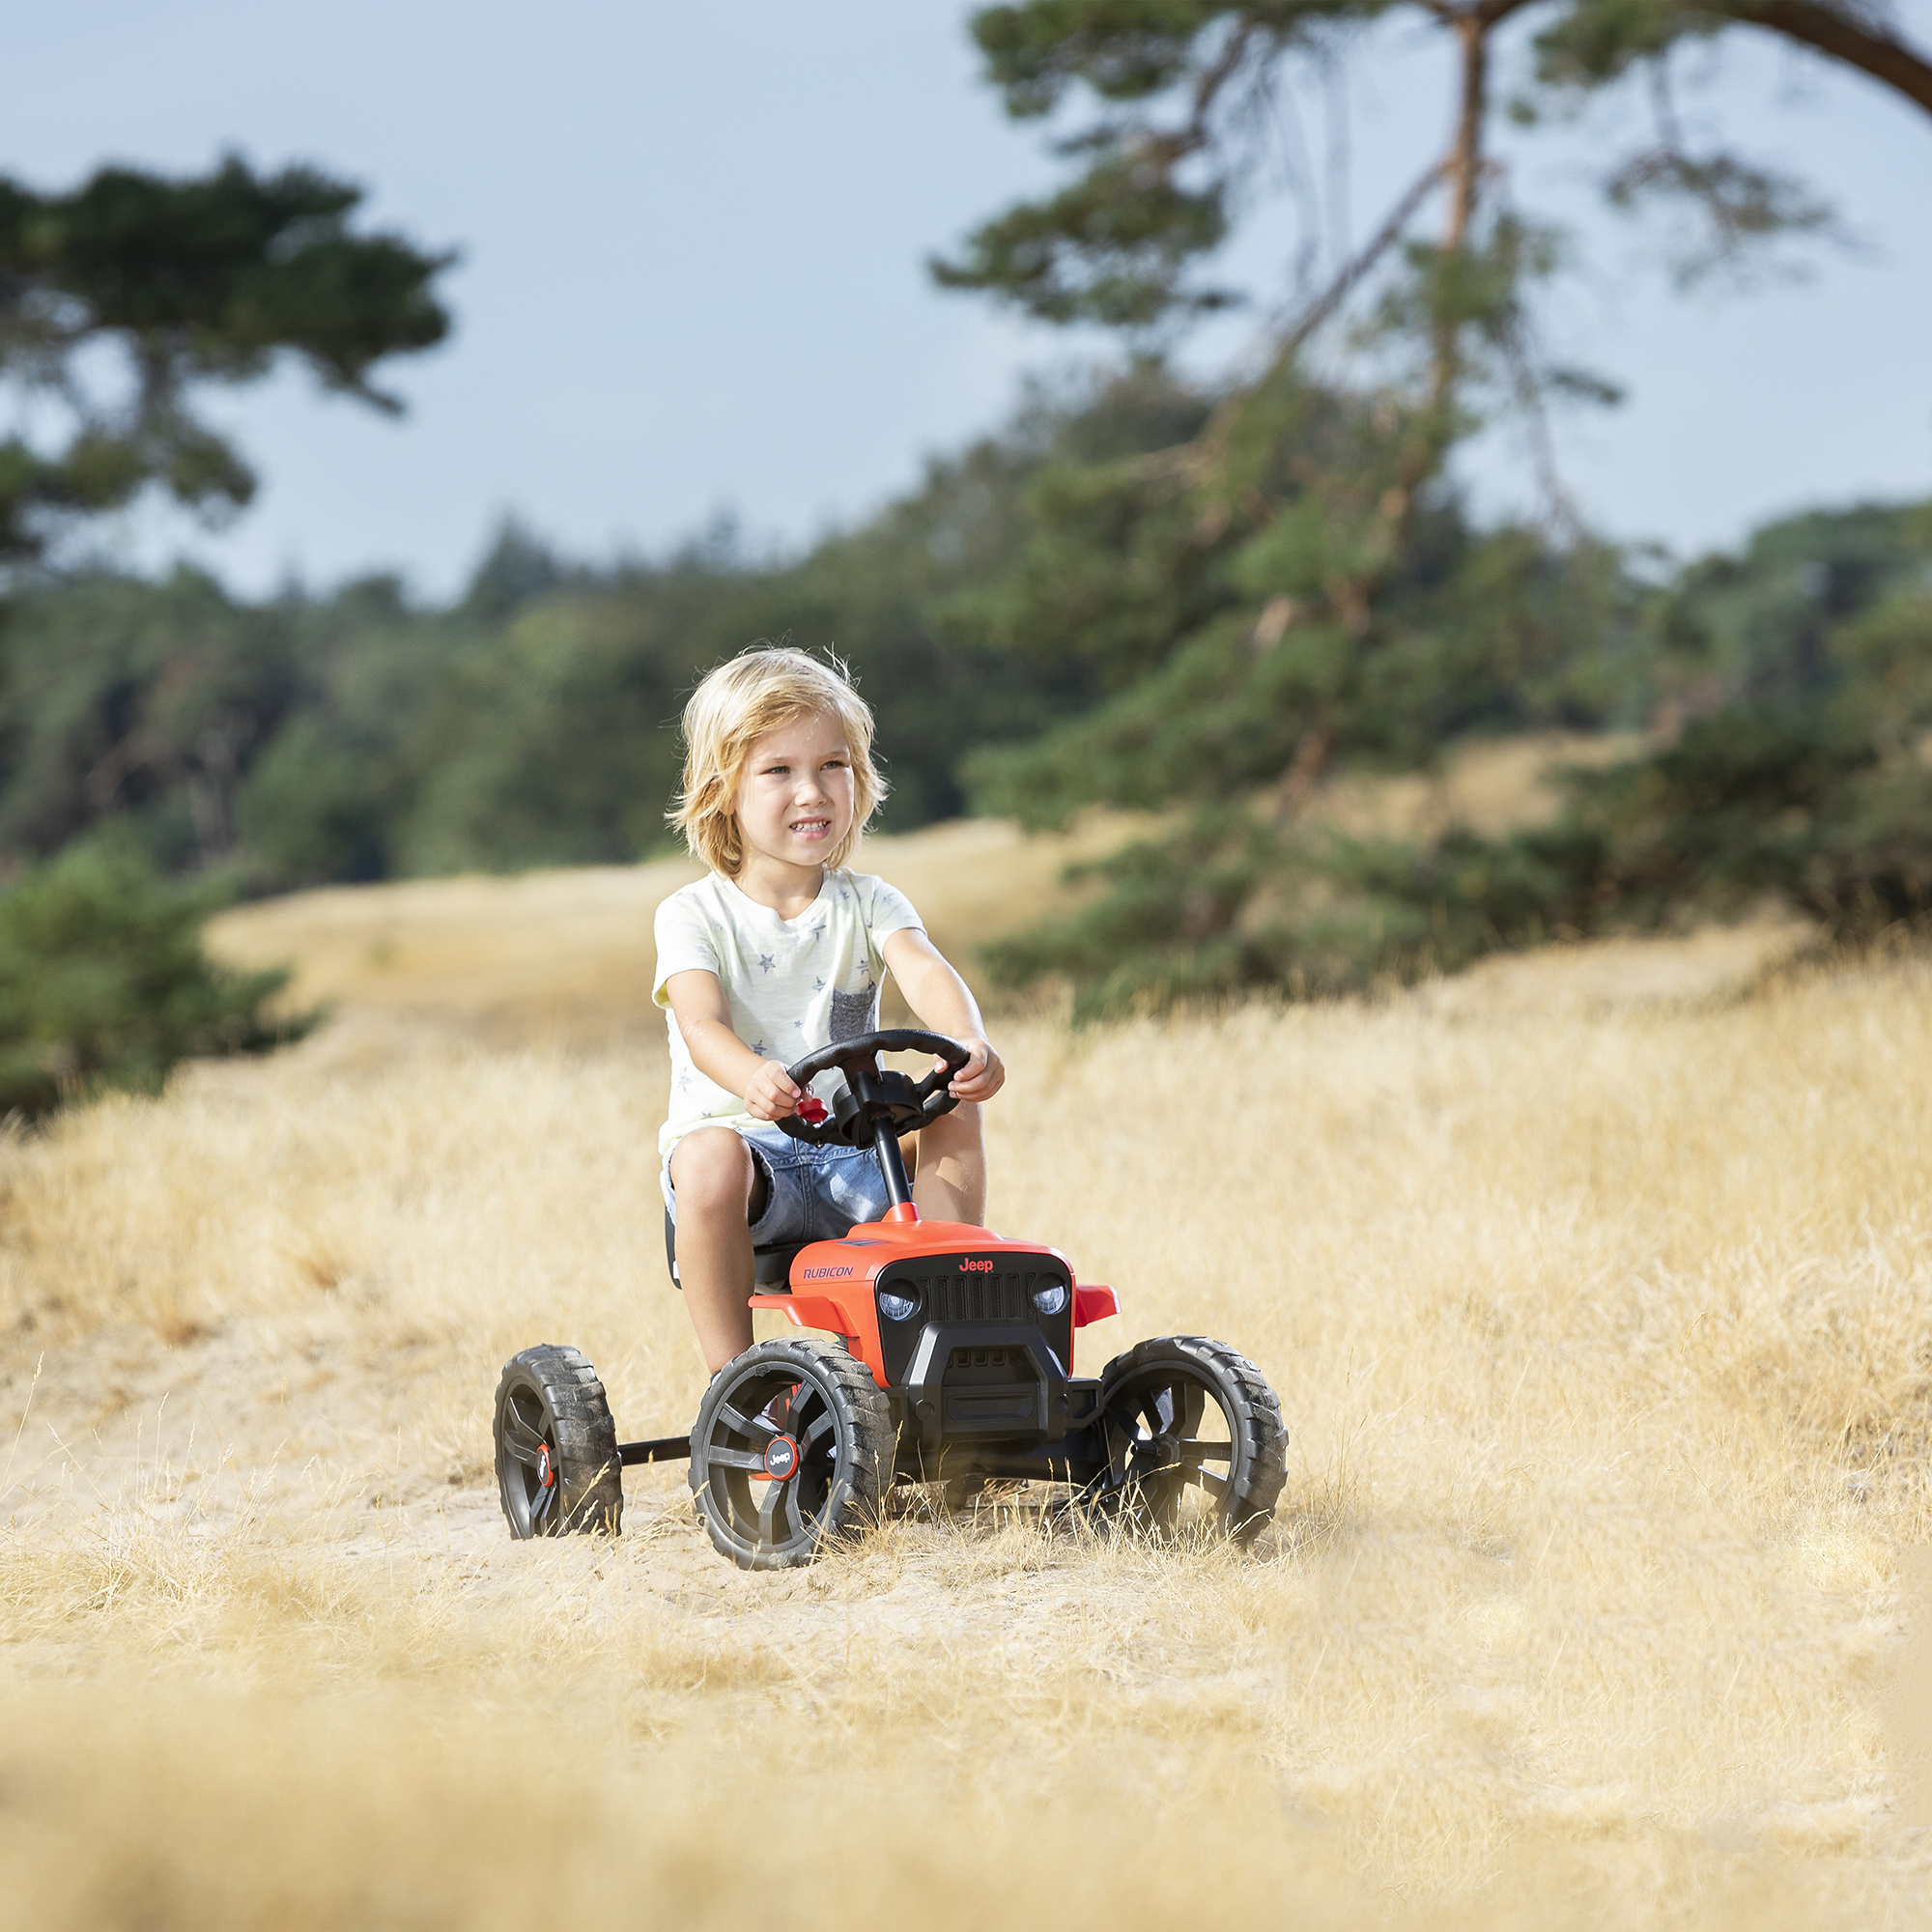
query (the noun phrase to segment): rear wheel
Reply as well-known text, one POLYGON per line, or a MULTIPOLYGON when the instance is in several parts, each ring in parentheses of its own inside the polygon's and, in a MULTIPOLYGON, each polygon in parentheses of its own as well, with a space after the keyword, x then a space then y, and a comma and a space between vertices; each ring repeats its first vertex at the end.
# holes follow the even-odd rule
POLYGON ((713 1546, 744 1569, 764 1570, 802 1566, 838 1540, 862 1532, 879 1520, 882 1498, 893 1474, 895 1443, 889 1405, 865 1365, 833 1345, 802 1339, 760 1343, 721 1370, 707 1390, 693 1431, 689 1480, 713 1546))
POLYGON ((1108 1464, 1088 1488, 1088 1497, 1103 1514, 1159 1535, 1224 1534, 1245 1544, 1268 1522, 1285 1483, 1287 1435, 1274 1392, 1253 1364, 1231 1349, 1206 1338, 1188 1336, 1146 1341, 1108 1364, 1101 1377, 1099 1424, 1108 1464))
POLYGON ((544 1345, 522 1351, 504 1366, 497 1394, 494 1426, 496 1463, 501 1506, 515 1539, 621 1528, 621 1472, 615 1429, 605 1391, 588 1359, 573 1348, 544 1345))

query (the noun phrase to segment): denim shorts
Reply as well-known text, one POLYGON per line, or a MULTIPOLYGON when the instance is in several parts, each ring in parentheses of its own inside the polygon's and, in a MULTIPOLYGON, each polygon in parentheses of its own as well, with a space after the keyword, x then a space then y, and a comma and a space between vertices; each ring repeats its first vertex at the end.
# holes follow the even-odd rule
MULTIPOLYGON (((815 1146, 793 1138, 772 1123, 758 1123, 735 1128, 751 1149, 753 1162, 765 1183, 765 1211, 750 1228, 754 1247, 841 1238, 856 1224, 878 1221, 892 1203, 874 1151, 838 1145, 815 1146)), ((663 1195, 674 1224, 677 1209, 667 1159, 661 1174, 663 1195)))

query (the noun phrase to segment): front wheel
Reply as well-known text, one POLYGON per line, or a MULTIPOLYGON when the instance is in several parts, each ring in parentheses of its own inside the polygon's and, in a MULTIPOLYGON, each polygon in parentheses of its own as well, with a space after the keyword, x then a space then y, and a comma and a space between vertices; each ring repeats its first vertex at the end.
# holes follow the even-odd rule
POLYGON ((1088 1498, 1103 1514, 1164 1537, 1192 1533, 1223 1534, 1247 1544, 1270 1520, 1285 1483, 1287 1434, 1274 1392, 1253 1364, 1233 1350, 1206 1338, 1186 1336, 1145 1341, 1108 1364, 1101 1378, 1099 1424, 1107 1465, 1087 1488, 1088 1498))
POLYGON ((829 1545, 876 1523, 895 1463, 895 1441, 888 1402, 864 1365, 840 1348, 810 1340, 776 1340, 757 1345, 721 1369, 706 1392, 691 1435, 690 1485, 714 1548, 746 1570, 769 1570, 805 1565, 829 1545))
POLYGON ((622 1512, 621 1470, 615 1428, 603 1386, 589 1361, 575 1348, 545 1345, 521 1351, 504 1366, 497 1394, 493 1433, 500 1501, 512 1537, 519 1540, 597 1530, 619 1531, 622 1512))

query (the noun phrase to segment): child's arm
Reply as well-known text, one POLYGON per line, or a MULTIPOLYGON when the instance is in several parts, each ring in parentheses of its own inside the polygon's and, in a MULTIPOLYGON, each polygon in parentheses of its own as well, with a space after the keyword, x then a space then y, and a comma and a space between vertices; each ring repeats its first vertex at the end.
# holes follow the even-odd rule
POLYGON ((733 1032, 729 1007, 717 975, 698 968, 671 974, 665 982, 665 992, 694 1065, 718 1085, 744 1097, 747 1111, 756 1120, 776 1122, 792 1116, 804 1094, 787 1076, 783 1062, 762 1059, 733 1032))
POLYGON ((950 1092, 961 1100, 978 1102, 991 1098, 1004 1083, 1004 1065, 985 1037, 982 1018, 971 991, 955 970, 920 928, 906 926, 885 937, 882 949, 885 960, 914 1013, 928 1030, 952 1037, 968 1047, 973 1056, 950 1084, 950 1092))

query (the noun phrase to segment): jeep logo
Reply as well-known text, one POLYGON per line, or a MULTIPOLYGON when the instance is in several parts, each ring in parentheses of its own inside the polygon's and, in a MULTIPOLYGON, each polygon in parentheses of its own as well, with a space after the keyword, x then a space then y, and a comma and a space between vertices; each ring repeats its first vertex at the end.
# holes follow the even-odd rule
POLYGON ((960 1267, 962 1272, 992 1272, 995 1263, 989 1258, 980 1260, 967 1259, 961 1261, 960 1267))

